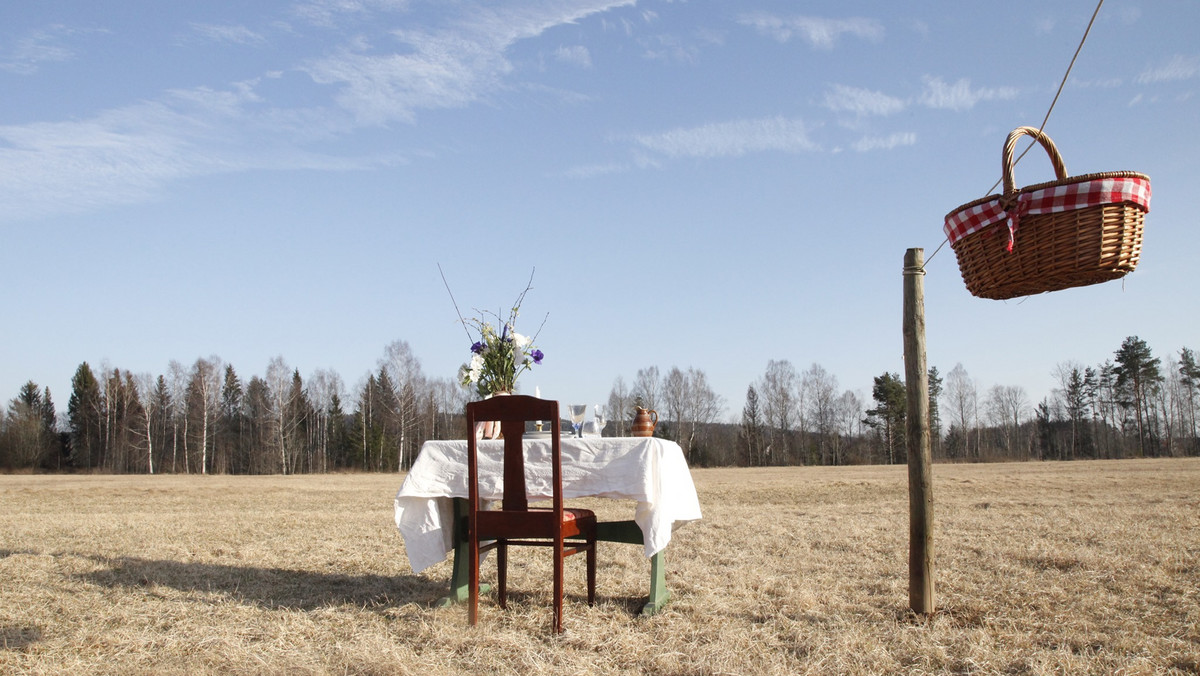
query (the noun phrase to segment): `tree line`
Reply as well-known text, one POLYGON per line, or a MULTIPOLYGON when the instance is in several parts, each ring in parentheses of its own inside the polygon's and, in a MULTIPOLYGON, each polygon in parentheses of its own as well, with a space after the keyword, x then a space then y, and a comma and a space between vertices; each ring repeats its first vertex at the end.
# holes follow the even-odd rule
MULTIPOLYGON (((450 378, 427 378, 406 341, 387 345, 377 365, 349 395, 338 373, 318 369, 305 380, 279 356, 269 362, 265 375, 243 380, 234 367, 215 356, 197 359, 189 368, 172 360, 166 373, 155 376, 106 367, 96 371, 85 361, 75 370, 66 412, 60 415, 48 389, 28 381, 0 414, 0 467, 11 470, 224 474, 304 473, 345 470, 392 471, 408 469, 426 439, 464 438, 463 408, 472 395, 450 378)), ((1035 405, 1020 386, 996 385, 984 391, 959 363, 944 378, 936 367, 929 368, 930 420, 934 458, 953 461, 1145 457, 1200 454, 1196 422, 1200 370, 1194 352, 1185 347, 1164 362, 1140 339, 1131 335, 1106 363, 1090 367, 1068 362, 1056 368, 1057 388, 1035 405)), ((869 401, 857 391, 840 389, 837 378, 816 362, 801 373, 789 360, 772 360, 748 388, 739 419, 720 420, 726 402, 712 390, 703 369, 651 366, 638 370, 631 383, 617 375, 604 408, 605 436, 627 436, 635 405, 657 410, 661 419, 655 434, 679 442, 694 466, 824 465, 906 463, 906 386, 898 374, 886 372, 874 378, 869 401)))

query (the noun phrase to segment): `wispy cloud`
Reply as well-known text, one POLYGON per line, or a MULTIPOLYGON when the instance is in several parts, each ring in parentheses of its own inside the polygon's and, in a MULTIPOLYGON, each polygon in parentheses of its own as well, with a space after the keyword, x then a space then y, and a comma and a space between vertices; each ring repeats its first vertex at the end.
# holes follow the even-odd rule
POLYGON ((192 28, 195 33, 205 39, 213 42, 253 46, 261 45, 266 43, 266 37, 242 25, 232 25, 197 23, 191 23, 192 28))
POLYGON ((1189 57, 1181 55, 1175 55, 1168 62, 1157 67, 1148 69, 1139 75, 1136 80, 1139 84, 1146 84, 1190 79, 1200 75, 1200 56, 1189 57))
POLYGON ((819 150, 819 146, 810 139, 808 126, 802 120, 779 117, 739 120, 678 129, 656 134, 635 136, 636 143, 643 148, 671 157, 690 157, 703 158, 734 157, 753 153, 773 151, 794 153, 819 150))
POLYGON ((316 83, 338 87, 337 102, 364 124, 385 124, 393 120, 413 121, 418 110, 461 107, 477 101, 499 88, 503 79, 514 69, 506 57, 506 50, 517 41, 535 37, 552 27, 570 23, 611 8, 633 4, 634 0, 591 0, 571 7, 548 1, 528 7, 517 7, 506 4, 470 7, 444 21, 448 28, 432 29, 399 29, 390 34, 396 45, 386 44, 378 48, 365 41, 343 48, 331 56, 311 60, 302 66, 316 83))
POLYGON ((881 23, 873 19, 863 18, 833 19, 804 16, 784 17, 758 12, 744 15, 738 19, 738 23, 752 28, 781 42, 787 42, 796 36, 817 49, 832 49, 843 34, 869 40, 880 40, 884 34, 884 29, 881 23))
POLYGON ((852 146, 852 149, 858 152, 867 152, 877 150, 890 150, 899 147, 915 145, 916 141, 916 134, 911 132, 900 132, 884 137, 864 137, 855 142, 852 146))
POLYGON ((586 68, 590 68, 592 64, 591 56, 589 50, 585 47, 581 45, 576 45, 572 46, 560 46, 555 50, 554 55, 558 61, 586 68))
POLYGON ((61 213, 76 213, 113 205, 137 203, 155 198, 170 182, 191 177, 256 169, 305 168, 339 170, 362 168, 380 160, 347 159, 300 151, 312 130, 328 129, 330 121, 308 119, 298 111, 250 111, 257 99, 249 82, 228 90, 195 89, 167 92, 162 99, 110 110, 87 120, 0 126, 0 203, 5 204, 3 218, 29 218, 61 213))
POLYGON ((57 25, 33 31, 15 41, 11 48, 0 52, 0 70, 21 75, 29 75, 37 72, 42 64, 69 61, 76 57, 75 51, 65 43, 64 38, 78 32, 61 25, 57 25))
MULTIPOLYGON (((315 103, 311 108, 275 107, 262 93, 261 81, 282 76, 278 71, 236 84, 166 90, 142 103, 103 111, 81 120, 0 126, 0 219, 37 217, 151 200, 175 181, 197 176, 260 169, 312 169, 345 170, 405 161, 392 155, 372 154, 347 159, 308 150, 315 143, 365 126, 414 119, 417 111, 465 106, 511 84, 506 80, 514 69, 505 53, 516 42, 613 7, 633 4, 633 0, 584 0, 567 9, 553 0, 535 0, 531 3, 437 6, 442 15, 427 23, 431 28, 386 30, 387 22, 395 18, 381 12, 405 10, 404 0, 314 0, 303 4, 290 17, 336 28, 353 25, 355 38, 327 55, 299 63, 288 74, 308 73, 315 103)), ((61 29, 32 34, 0 57, 0 68, 14 72, 35 72, 39 64, 76 58, 61 38, 71 32, 61 29)), ((219 45, 256 45, 266 43, 265 36, 241 25, 192 23, 194 34, 219 45)), ((569 50, 560 55, 581 64, 587 50, 569 50)))
POLYGON ((981 101, 1008 100, 1017 97, 1018 90, 1011 87, 987 88, 972 88, 968 79, 960 79, 952 84, 948 84, 939 77, 926 76, 924 79, 925 89, 918 99, 921 104, 934 109, 947 109, 957 111, 969 110, 981 101))
POLYGON ((850 112, 860 116, 874 115, 883 116, 889 115, 902 111, 907 105, 904 100, 879 92, 838 84, 826 93, 822 106, 834 112, 850 112))

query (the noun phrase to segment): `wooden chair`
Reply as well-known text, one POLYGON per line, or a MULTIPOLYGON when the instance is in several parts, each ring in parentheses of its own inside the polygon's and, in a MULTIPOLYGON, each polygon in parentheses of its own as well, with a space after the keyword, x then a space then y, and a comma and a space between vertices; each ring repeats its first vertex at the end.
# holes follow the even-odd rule
POLYGON ((468 439, 469 524, 469 623, 474 626, 478 621, 479 568, 481 552, 497 549, 498 584, 497 589, 500 608, 506 608, 507 549, 509 545, 526 546, 548 546, 553 548, 553 628, 555 633, 562 633, 563 575, 564 559, 570 555, 586 551, 588 602, 591 606, 595 599, 596 540, 596 516, 591 510, 563 508, 559 402, 522 395, 507 395, 471 403, 466 406, 468 439), (549 509, 529 507, 525 479, 525 465, 522 439, 526 422, 541 420, 551 425, 552 505, 549 509), (504 445, 502 506, 500 510, 483 510, 480 505, 476 423, 499 420, 504 445))

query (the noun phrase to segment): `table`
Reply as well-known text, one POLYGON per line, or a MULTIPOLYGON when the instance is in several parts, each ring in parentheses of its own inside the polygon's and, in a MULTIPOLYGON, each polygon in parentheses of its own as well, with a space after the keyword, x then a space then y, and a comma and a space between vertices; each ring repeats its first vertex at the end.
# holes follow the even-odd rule
MULTIPOLYGON (((668 601, 663 554, 676 527, 702 518, 698 498, 682 449, 674 442, 656 438, 613 437, 561 438, 564 499, 591 497, 636 501, 633 520, 598 523, 598 540, 642 544, 651 564, 650 594, 642 613, 649 614, 660 609, 668 601)), ((415 574, 445 559, 450 552, 455 552, 450 595, 446 604, 467 599, 468 562, 465 526, 467 487, 467 441, 426 441, 395 498, 395 522, 404 539, 407 554, 415 574)), ((531 501, 551 499, 550 438, 525 438, 527 492, 531 501)), ((479 443, 480 493, 482 500, 499 500, 503 494, 502 473, 503 442, 486 440, 479 443)))

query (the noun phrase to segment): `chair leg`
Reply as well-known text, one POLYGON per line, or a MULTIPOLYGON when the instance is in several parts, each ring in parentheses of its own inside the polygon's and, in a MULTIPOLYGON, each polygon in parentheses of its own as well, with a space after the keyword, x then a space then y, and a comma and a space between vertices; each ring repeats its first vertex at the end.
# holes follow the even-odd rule
POLYGON ((553 619, 553 633, 563 633, 562 619, 564 576, 564 565, 563 542, 560 538, 554 542, 553 619))
POLYGON ((477 625, 478 617, 479 587, 480 586, 479 575, 479 543, 477 539, 472 538, 469 549, 468 615, 469 625, 477 625))
POLYGON ((507 543, 501 539, 497 546, 497 586, 499 606, 503 609, 507 608, 506 602, 507 590, 506 580, 507 576, 507 543))
POLYGON ((597 552, 597 547, 596 538, 589 539, 588 549, 586 554, 587 584, 588 602, 589 606, 594 606, 595 600, 597 552))

